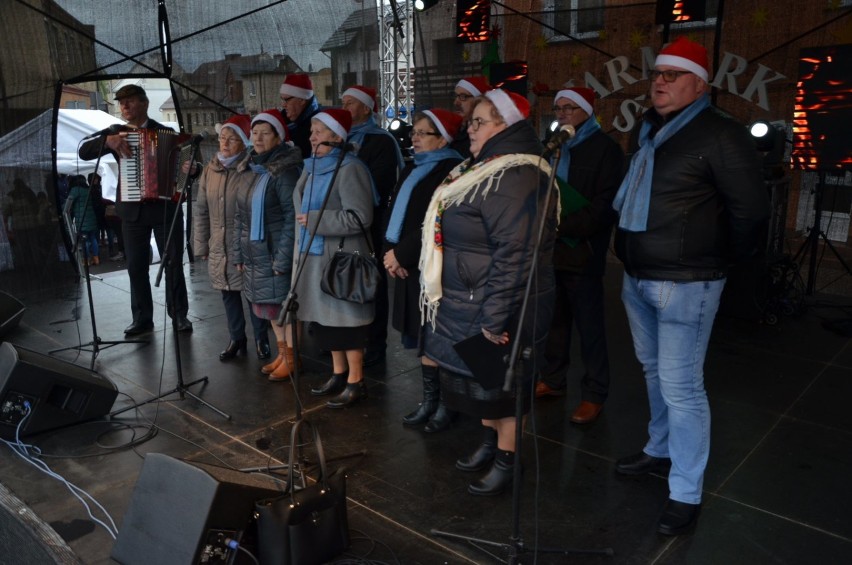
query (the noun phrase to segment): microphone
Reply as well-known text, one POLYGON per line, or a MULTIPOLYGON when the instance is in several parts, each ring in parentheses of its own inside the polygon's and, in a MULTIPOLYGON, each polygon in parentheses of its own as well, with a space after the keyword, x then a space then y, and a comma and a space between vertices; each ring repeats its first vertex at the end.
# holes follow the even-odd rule
POLYGON ((546 158, 550 157, 561 145, 575 136, 576 132, 575 128, 569 124, 567 124, 560 127, 558 131, 555 132, 547 143, 544 151, 542 155, 546 158))
POLYGON ((207 132, 203 131, 202 132, 193 136, 193 137, 179 145, 176 149, 181 150, 187 147, 199 144, 208 136, 207 132))
POLYGON ((123 124, 114 124, 106 128, 98 131, 88 135, 81 140, 81 142, 98 137, 102 135, 114 135, 118 133, 123 130, 124 126, 123 124))
POLYGON ((349 151, 354 151, 355 147, 352 143, 344 142, 336 142, 326 141, 321 143, 318 145, 330 146, 328 147, 339 148, 344 152, 349 151))

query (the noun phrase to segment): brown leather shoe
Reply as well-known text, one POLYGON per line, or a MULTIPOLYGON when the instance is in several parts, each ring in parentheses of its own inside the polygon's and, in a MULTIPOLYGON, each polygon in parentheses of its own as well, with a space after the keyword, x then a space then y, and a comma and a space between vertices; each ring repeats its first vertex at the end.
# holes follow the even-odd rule
POLYGON ((578 424, 587 424, 596 420, 603 408, 603 404, 595 403, 587 401, 582 401, 570 418, 571 422, 578 424))
POLYGON ((555 389, 551 387, 546 383, 540 380, 536 385, 535 392, 535 398, 541 398, 547 396, 563 396, 565 393, 564 389, 555 389))

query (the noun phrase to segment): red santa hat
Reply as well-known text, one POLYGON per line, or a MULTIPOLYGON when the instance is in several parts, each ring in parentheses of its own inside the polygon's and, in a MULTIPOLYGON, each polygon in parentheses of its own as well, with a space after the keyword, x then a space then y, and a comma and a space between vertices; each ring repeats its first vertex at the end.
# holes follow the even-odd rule
POLYGON ((430 118, 445 140, 449 143, 454 140, 458 133, 464 118, 458 114, 444 109, 437 109, 425 110, 422 113, 430 118))
POLYGON ((709 67, 706 48, 701 45, 682 36, 673 42, 664 47, 657 56, 655 62, 655 67, 663 65, 675 67, 691 72, 707 82, 709 77, 708 69, 709 67))
POLYGON ((352 124, 352 116, 348 111, 336 108, 328 108, 314 115, 312 119, 318 120, 324 124, 332 131, 340 137, 345 140, 347 137, 352 124))
POLYGON ((252 128, 257 122, 262 121, 268 123, 274 128, 278 135, 278 137, 284 141, 289 141, 289 135, 284 117, 278 109, 272 108, 264 111, 256 115, 251 121, 252 128))
POLYGON ((361 102, 373 112, 377 112, 376 93, 376 89, 371 88, 360 85, 354 85, 345 90, 340 97, 347 96, 352 96, 361 102))
POLYGON ((228 128, 235 132, 239 137, 245 146, 250 145, 251 127, 252 121, 250 116, 246 114, 236 114, 216 128, 217 134, 221 134, 223 129, 228 128))
POLYGON ((590 116, 594 114, 594 105, 595 93, 593 89, 585 87, 572 87, 558 91, 555 100, 559 100, 561 98, 566 98, 572 101, 590 116))
POLYGON ((510 126, 527 118, 530 112, 530 103, 526 98, 516 93, 502 90, 498 88, 486 92, 485 95, 494 105, 507 125, 510 126))
POLYGON ((470 77, 463 78, 456 83, 456 88, 461 88, 467 91, 474 96, 480 96, 492 89, 486 77, 482 76, 472 76, 470 77))
POLYGON ((280 88, 280 94, 307 100, 314 96, 312 84, 309 75, 300 73, 288 74, 285 78, 280 88))

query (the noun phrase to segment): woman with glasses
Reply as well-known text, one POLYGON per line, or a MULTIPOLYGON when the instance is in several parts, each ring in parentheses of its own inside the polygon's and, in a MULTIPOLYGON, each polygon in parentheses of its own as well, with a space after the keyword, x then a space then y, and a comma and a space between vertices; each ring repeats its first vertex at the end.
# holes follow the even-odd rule
MULTIPOLYGON (((219 359, 224 362, 247 352, 246 325, 242 301, 243 275, 227 258, 232 243, 237 194, 248 191, 255 180, 255 176, 245 163, 248 152, 251 119, 248 115, 235 115, 219 127, 219 149, 204 169, 200 177, 197 199, 193 209, 194 233, 194 247, 196 255, 207 261, 210 283, 213 288, 220 290, 224 304, 230 341, 224 350, 220 352, 219 359)), ((267 359, 270 355, 268 336, 268 322, 259 318, 249 309, 258 359, 267 359)))
MULTIPOLYGON (((300 149, 290 141, 284 117, 276 108, 259 113, 251 121, 251 132, 253 149, 241 166, 249 168, 257 178, 250 188, 237 194, 234 236, 234 242, 230 251, 230 261, 243 273, 245 294, 255 315, 263 320, 278 320, 282 306, 290 290, 295 226, 295 213, 292 201, 293 190, 301 172, 303 161, 300 149)), ((277 357, 260 369, 272 381, 280 381, 288 378, 297 360, 287 338, 285 327, 271 324, 277 343, 277 357)))
MULTIPOLYGON (((463 120, 462 116, 446 110, 436 109, 415 113, 411 135, 414 158, 404 171, 393 193, 390 216, 385 234, 384 265, 390 277, 394 279, 392 326, 401 333, 403 347, 414 348, 418 346, 422 327, 419 306, 420 289, 418 264, 420 256, 423 218, 433 192, 450 171, 462 160, 462 156, 448 145, 456 136, 463 120)), ((403 418, 403 425, 416 426, 425 424, 424 431, 430 433, 441 431, 449 426, 454 416, 440 400, 440 387, 437 363, 420 354, 423 385, 423 400, 419 407, 403 418)))
POLYGON ((473 472, 488 469, 485 475, 469 484, 468 492, 475 495, 497 495, 511 483, 514 472, 515 432, 515 390, 522 394, 523 405, 529 410, 533 362, 522 363, 523 375, 509 393, 503 391, 506 370, 501 361, 517 339, 522 347, 532 347, 539 359, 551 318, 554 282, 551 259, 556 225, 556 197, 544 211, 550 167, 540 156, 543 148, 527 120, 530 104, 524 97, 497 88, 476 99, 468 128, 472 158, 458 165, 434 192, 424 220, 421 261, 421 307, 426 321, 424 354, 439 365, 441 394, 448 407, 481 419, 486 439, 472 454, 455 462, 459 470, 473 472), (538 266, 521 335, 515 334, 543 214, 547 219, 538 257, 538 266))

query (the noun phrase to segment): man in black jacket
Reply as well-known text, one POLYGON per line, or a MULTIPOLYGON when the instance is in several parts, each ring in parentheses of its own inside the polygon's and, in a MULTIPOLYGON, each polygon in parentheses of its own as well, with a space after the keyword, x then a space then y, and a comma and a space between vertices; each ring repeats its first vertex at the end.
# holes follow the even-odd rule
POLYGON ((554 265, 557 277, 553 322, 549 333, 546 356, 547 362, 536 388, 536 396, 563 395, 565 390, 571 339, 572 325, 577 324, 584 367, 581 402, 571 416, 571 422, 585 425, 597 419, 609 392, 610 372, 604 318, 604 302, 603 279, 608 248, 616 215, 612 207, 612 202, 622 178, 624 157, 621 147, 601 129, 594 111, 594 90, 584 87, 571 87, 558 92, 554 101, 554 107, 560 126, 571 125, 576 131, 574 137, 563 144, 559 162, 554 164, 562 186, 562 216, 554 251, 554 265))
POLYGON ((302 73, 291 73, 286 76, 279 90, 282 106, 282 111, 287 119, 287 126, 289 135, 294 144, 301 149, 303 158, 309 157, 312 151, 310 141, 311 118, 318 113, 321 109, 315 95, 309 75, 302 73))
POLYGON ((616 471, 626 476, 668 471, 669 498, 658 524, 658 532, 668 536, 689 532, 696 522, 700 509, 704 473, 710 449, 710 409, 704 385, 703 366, 729 263, 751 257, 758 251, 769 212, 768 196, 763 184, 760 158, 746 128, 711 106, 707 95, 708 67, 705 47, 682 37, 662 49, 650 74, 652 107, 645 114, 638 139, 639 145, 613 204, 620 214, 615 249, 625 268, 622 297, 630 324, 636 355, 643 366, 650 405, 649 439, 640 453, 617 460, 616 471))
MULTIPOLYGON (((343 108, 352 115, 352 126, 347 141, 354 144, 359 158, 367 165, 379 197, 370 231, 374 252, 379 253, 383 247, 386 216, 392 193, 404 164, 400 148, 394 137, 388 132, 377 125, 373 116, 377 109, 375 90, 367 86, 355 85, 346 89, 342 95, 343 108)), ((375 303, 375 317, 370 327, 370 334, 364 360, 364 366, 369 367, 385 360, 389 308, 387 279, 384 269, 380 269, 382 277, 375 303)))
MULTIPOLYGON (((116 214, 121 218, 124 247, 130 281, 132 322, 124 331, 129 336, 142 334, 153 330, 153 302, 149 275, 150 253, 150 238, 153 231, 159 252, 162 256, 173 214, 179 214, 176 223, 181 228, 174 231, 167 253, 168 260, 165 270, 167 311, 175 319, 178 331, 191 333, 192 325, 188 318, 188 301, 182 261, 184 243, 183 228, 183 215, 181 207, 170 200, 161 199, 137 202, 122 202, 120 190, 116 194, 116 214)), ((80 159, 95 160, 101 154, 111 153, 117 159, 131 156, 131 150, 126 139, 127 130, 138 128, 170 129, 147 116, 149 101, 145 91, 141 86, 130 84, 119 89, 114 96, 121 108, 122 116, 127 122, 123 132, 111 134, 107 132, 83 144, 79 150, 80 159)))

